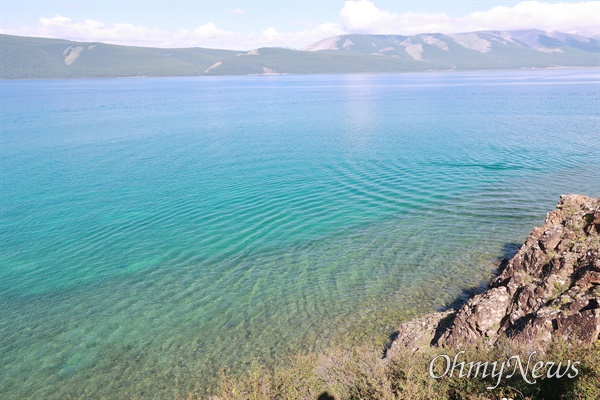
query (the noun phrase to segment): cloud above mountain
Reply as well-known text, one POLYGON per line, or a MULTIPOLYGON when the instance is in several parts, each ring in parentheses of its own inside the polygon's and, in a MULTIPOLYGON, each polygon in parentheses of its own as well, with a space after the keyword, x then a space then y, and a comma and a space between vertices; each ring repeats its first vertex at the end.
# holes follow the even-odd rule
MULTIPOLYGON (((116 44, 164 47, 190 47, 194 46, 243 50, 271 46, 300 48, 327 37, 347 33, 398 34, 409 35, 428 32, 451 33, 482 30, 541 29, 588 35, 598 34, 600 23, 600 1, 569 3, 547 3, 535 1, 525 1, 512 6, 497 6, 487 10, 456 17, 444 13, 406 12, 398 13, 379 8, 374 2, 367 0, 344 1, 339 13, 338 20, 324 23, 307 23, 300 29, 281 30, 267 25, 259 32, 241 32, 222 29, 215 22, 207 21, 193 29, 168 30, 125 23, 109 24, 92 19, 78 21, 62 15, 40 18, 34 26, 2 27, 1 32, 16 35, 60 38, 83 41, 98 41, 116 44)), ((232 9, 232 13, 242 15, 246 12, 241 9, 232 9)))
POLYGON ((241 50, 272 46, 298 48, 326 37, 344 33, 339 24, 335 23, 318 24, 307 29, 291 32, 281 32, 272 27, 267 27, 258 33, 246 33, 229 31, 218 27, 214 22, 208 22, 193 29, 181 29, 174 31, 123 23, 113 24, 106 24, 100 21, 89 19, 82 21, 77 21, 65 16, 58 15, 48 18, 40 18, 36 26, 25 26, 18 28, 1 29, 0 33, 23 36, 58 38, 77 41, 98 42, 125 45, 163 47, 202 47, 232 49, 241 50))
POLYGON ((38 24, 33 27, 24 27, 14 32, 2 32, 17 35, 59 38, 81 41, 96 41, 116 44, 148 46, 169 47, 176 45, 187 46, 193 46, 203 42, 213 42, 225 44, 243 39, 243 35, 221 29, 211 22, 199 26, 192 30, 181 29, 176 31, 171 31, 158 28, 150 28, 142 26, 124 23, 106 24, 100 21, 89 19, 82 21, 76 21, 64 16, 58 15, 50 18, 40 18, 38 24))
POLYGON ((443 13, 420 13, 416 12, 394 13, 379 9, 374 3, 368 0, 346 1, 340 12, 341 24, 346 31, 351 33, 414 34, 427 32, 446 33, 485 30, 537 29, 589 34, 597 33, 600 25, 600 2, 596 1, 573 3, 546 3, 535 1, 525 1, 517 4, 512 7, 498 6, 486 11, 472 13, 459 17, 451 17, 443 13))

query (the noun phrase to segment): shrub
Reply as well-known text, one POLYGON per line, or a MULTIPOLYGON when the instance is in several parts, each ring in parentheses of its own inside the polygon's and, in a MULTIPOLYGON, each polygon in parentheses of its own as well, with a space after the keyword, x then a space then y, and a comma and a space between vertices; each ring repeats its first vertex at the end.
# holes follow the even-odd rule
MULTIPOLYGON (((241 377, 235 378, 223 373, 218 390, 212 400, 257 399, 383 399, 439 400, 454 399, 566 399, 600 399, 600 341, 592 345, 584 346, 570 346, 565 343, 555 343, 545 352, 537 354, 537 359, 557 362, 580 361, 577 378, 549 378, 545 375, 534 384, 526 383, 517 372, 511 379, 502 379, 497 388, 489 391, 487 387, 496 385, 497 380, 491 377, 461 378, 456 373, 451 377, 447 375, 439 379, 429 377, 429 366, 432 359, 442 353, 452 358, 458 353, 439 348, 427 348, 414 353, 408 350, 396 352, 394 358, 381 358, 381 348, 362 346, 346 349, 333 349, 321 354, 298 355, 290 359, 287 367, 270 370, 258 361, 254 362, 248 372, 241 377)), ((518 354, 525 363, 529 356, 527 349, 516 348, 511 341, 499 341, 492 349, 482 345, 468 349, 461 356, 460 361, 505 361, 518 354)))

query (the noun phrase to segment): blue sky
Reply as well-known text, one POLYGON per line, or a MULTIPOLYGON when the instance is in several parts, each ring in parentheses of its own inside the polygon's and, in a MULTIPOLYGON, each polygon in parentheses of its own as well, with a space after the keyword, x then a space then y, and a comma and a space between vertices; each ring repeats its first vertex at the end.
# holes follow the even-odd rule
POLYGON ((53 37, 85 41, 99 41, 120 44, 177 47, 197 46, 218 48, 249 49, 267 46, 301 48, 317 40, 342 33, 372 33, 411 34, 429 32, 449 33, 488 29, 511 29, 534 28, 595 35, 600 29, 600 1, 447 1, 383 1, 373 0, 331 1, 262 1, 256 0, 234 1, 54 1, 2 0, 0 26, 3 33, 30 36, 53 37))

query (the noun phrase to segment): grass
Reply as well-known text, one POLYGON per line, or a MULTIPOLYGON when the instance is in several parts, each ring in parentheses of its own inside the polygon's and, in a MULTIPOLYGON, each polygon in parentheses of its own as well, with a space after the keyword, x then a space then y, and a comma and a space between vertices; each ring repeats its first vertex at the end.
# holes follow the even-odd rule
MULTIPOLYGON (((407 351, 396 353, 394 358, 383 359, 380 347, 360 346, 347 349, 333 349, 321 354, 298 355, 290 358, 285 368, 269 369, 257 359, 248 371, 238 378, 222 371, 219 387, 210 400, 309 399, 433 399, 590 399, 600 399, 600 341, 588 346, 570 346, 565 343, 555 343, 543 354, 536 354, 537 361, 562 362, 565 369, 568 361, 579 361, 577 377, 548 378, 546 367, 540 371, 545 375, 534 384, 527 383, 519 373, 509 379, 501 379, 497 389, 487 390, 498 382, 492 376, 471 378, 457 376, 458 371, 451 377, 447 375, 437 380, 429 376, 430 361, 438 355, 445 354, 452 358, 457 354, 440 348, 430 348, 414 353, 407 351)), ((484 346, 470 348, 458 359, 466 362, 505 361, 514 355, 520 354, 524 367, 531 351, 517 347, 505 339, 489 350, 484 346)), ((442 375, 442 364, 436 363, 433 370, 436 375, 442 375)), ((188 400, 200 398, 190 394, 188 400)))

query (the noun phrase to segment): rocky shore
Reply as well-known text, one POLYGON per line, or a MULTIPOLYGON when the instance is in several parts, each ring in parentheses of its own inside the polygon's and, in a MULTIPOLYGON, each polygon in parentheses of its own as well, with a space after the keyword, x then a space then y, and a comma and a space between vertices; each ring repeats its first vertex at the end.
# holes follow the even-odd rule
POLYGON ((600 339, 600 199, 577 195, 562 195, 555 210, 549 213, 542 227, 534 229, 515 255, 504 264, 498 276, 493 280, 485 292, 475 295, 459 309, 434 313, 400 324, 397 337, 388 351, 388 358, 395 352, 432 347, 460 349, 477 344, 492 346, 500 339, 507 338, 517 344, 543 351, 555 340, 562 340, 575 345, 590 344, 600 339))
POLYGON ((334 348, 320 354, 299 355, 289 360, 289 366, 270 371, 256 363, 241 380, 224 375, 214 400, 261 399, 378 399, 385 400, 414 399, 418 400, 514 398, 533 400, 564 399, 600 399, 600 203, 600 199, 577 195, 562 195, 556 209, 548 214, 543 227, 534 229, 525 242, 511 259, 504 261, 486 291, 473 296, 459 308, 430 314, 404 323, 399 327, 397 337, 383 359, 379 346, 359 346, 348 349, 334 348))

